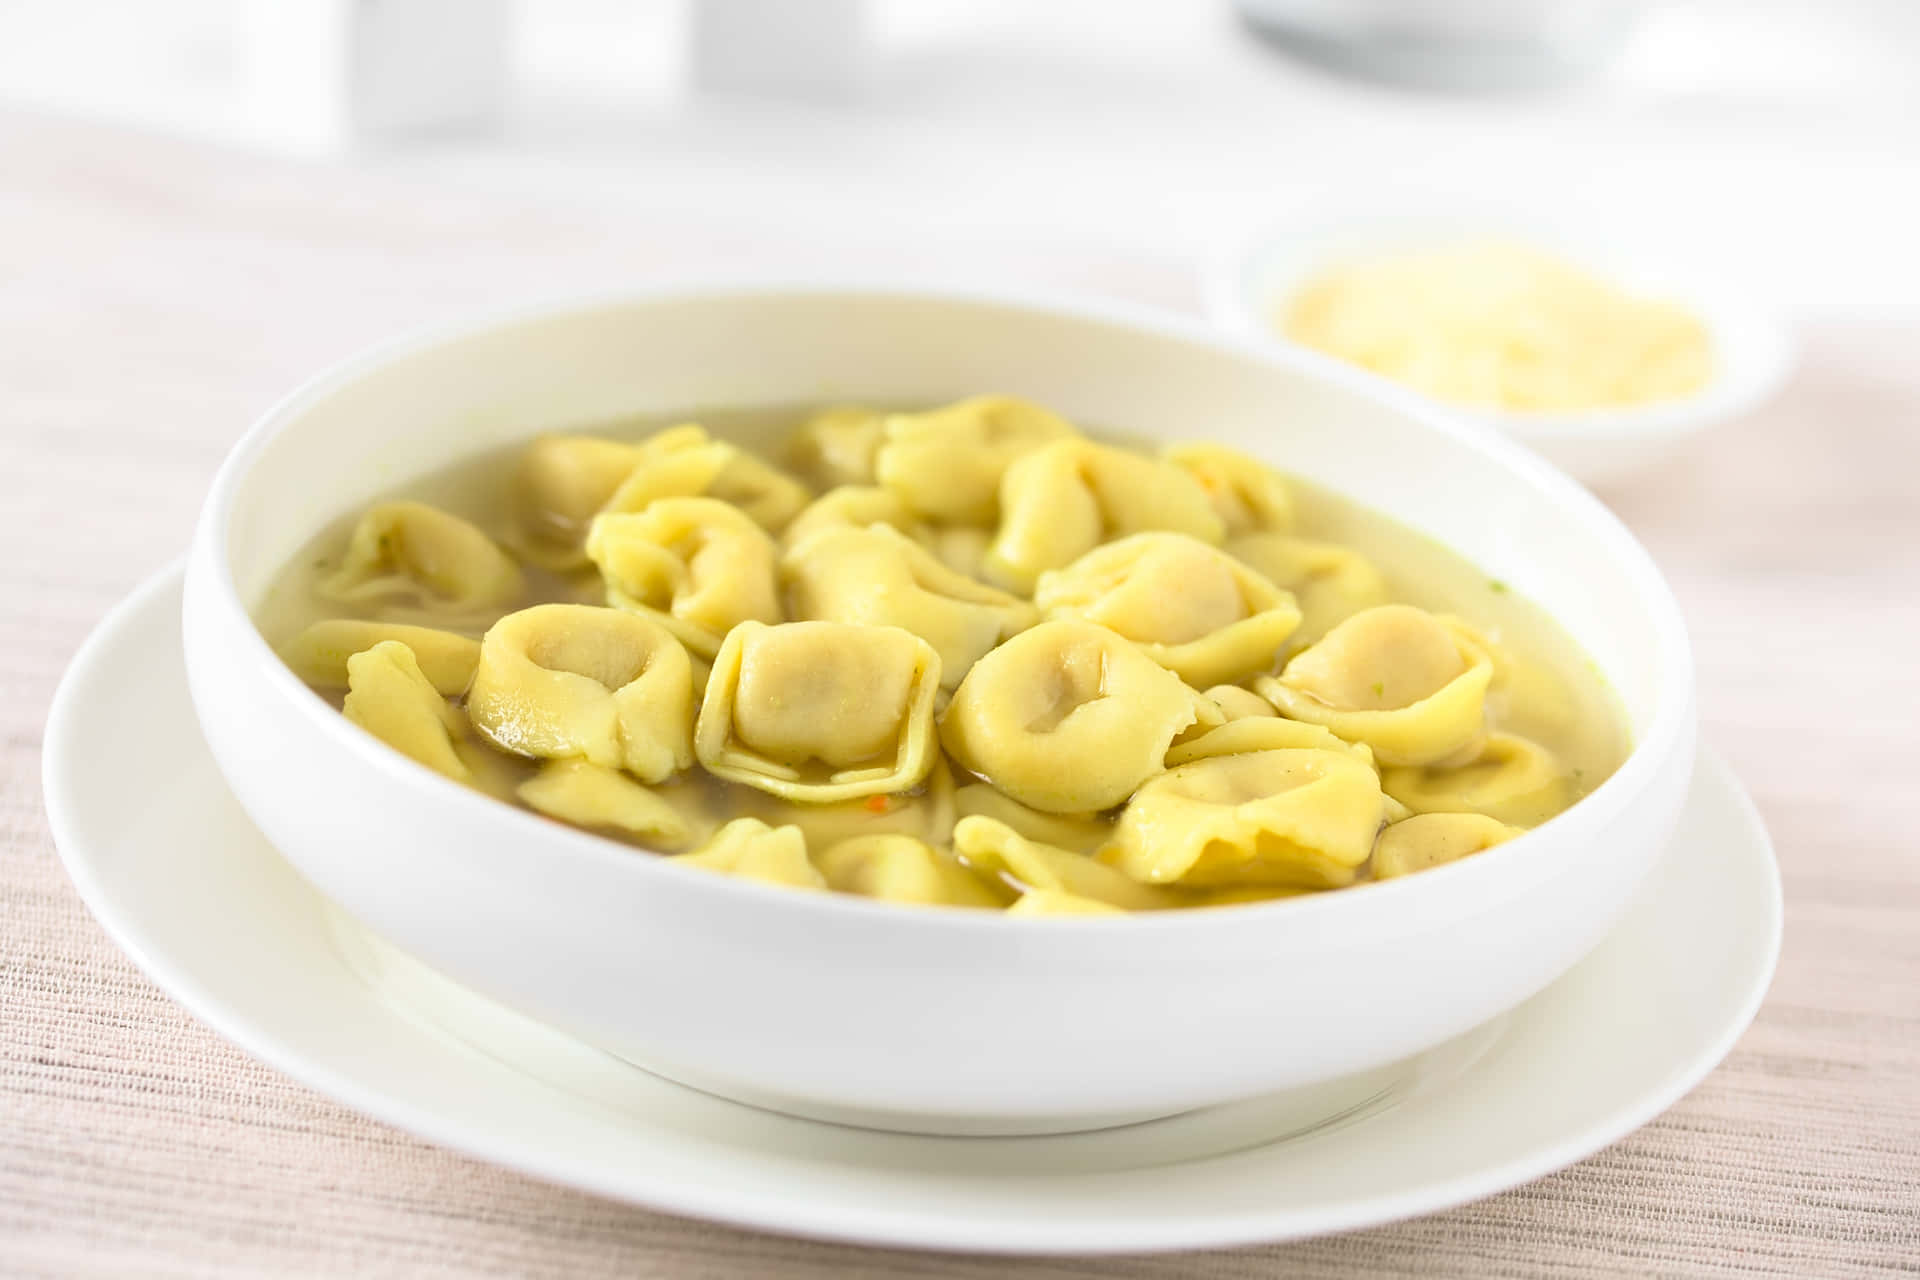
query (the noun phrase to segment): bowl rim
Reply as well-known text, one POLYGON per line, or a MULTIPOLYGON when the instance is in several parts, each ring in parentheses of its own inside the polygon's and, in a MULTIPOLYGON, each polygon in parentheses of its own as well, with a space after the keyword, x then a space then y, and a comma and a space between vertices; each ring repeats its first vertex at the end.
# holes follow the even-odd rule
MULTIPOLYGON (((1669 292, 1709 313, 1700 316, 1717 351, 1738 350, 1746 357, 1736 370, 1719 363, 1705 387, 1686 396, 1622 407, 1530 412, 1442 401, 1406 387, 1388 377, 1336 360, 1369 380, 1411 394, 1449 414, 1469 419, 1547 449, 1556 445, 1627 450, 1652 441, 1674 440, 1748 414, 1775 398, 1799 363, 1798 339, 1783 314, 1715 269, 1704 269, 1670 248, 1643 256, 1643 265, 1657 265, 1674 283, 1669 292), (1731 327, 1715 318, 1738 314, 1731 327)), ((1224 330, 1267 347, 1323 355, 1278 331, 1263 308, 1279 300, 1265 296, 1261 283, 1267 261, 1288 237, 1303 237, 1319 267, 1330 266, 1341 257, 1317 246, 1336 232, 1359 231, 1361 240, 1377 234, 1382 243, 1404 242, 1417 227, 1432 227, 1435 243, 1462 237, 1468 227, 1481 237, 1539 244, 1579 265, 1588 256, 1581 247, 1603 243, 1595 220, 1524 203, 1436 202, 1403 212, 1383 205, 1305 205, 1267 217, 1201 259, 1199 275, 1205 314, 1224 330)))
POLYGON ((1695 721, 1691 650, 1679 604, 1645 548, 1606 506, 1562 471, 1485 425, 1444 411, 1418 395, 1317 352, 1224 335, 1203 321, 1146 304, 1066 292, 975 285, 942 280, 778 278, 761 275, 678 278, 649 285, 570 294, 404 332, 333 363, 270 405, 237 440, 215 474, 196 526, 187 567, 210 592, 186 592, 185 612, 192 619, 199 599, 272 688, 323 740, 401 785, 422 790, 423 803, 449 805, 514 835, 515 859, 563 857, 625 868, 615 874, 670 878, 661 885, 721 904, 780 903, 779 910, 838 916, 845 925, 911 922, 918 930, 986 931, 1032 937, 1035 931, 1119 935, 1257 926, 1318 912, 1327 919, 1461 893, 1482 910, 1521 892, 1528 880, 1506 875, 1508 866, 1539 851, 1533 834, 1549 826, 1603 826, 1642 792, 1692 739, 1695 721), (1305 374, 1412 417, 1424 428, 1493 457, 1604 539, 1649 614, 1658 644, 1659 699, 1623 763, 1605 782, 1560 815, 1502 845, 1413 876, 1359 883, 1339 890, 1212 908, 1128 913, 1120 930, 1106 916, 1039 916, 1008 920, 1003 912, 935 908, 835 893, 811 893, 673 864, 669 857, 556 822, 462 786, 389 747, 353 725, 313 692, 272 649, 245 606, 233 580, 227 542, 234 504, 260 455, 313 405, 379 369, 457 342, 594 312, 712 301, 789 300, 797 298, 1009 308, 1072 322, 1115 327, 1305 374))

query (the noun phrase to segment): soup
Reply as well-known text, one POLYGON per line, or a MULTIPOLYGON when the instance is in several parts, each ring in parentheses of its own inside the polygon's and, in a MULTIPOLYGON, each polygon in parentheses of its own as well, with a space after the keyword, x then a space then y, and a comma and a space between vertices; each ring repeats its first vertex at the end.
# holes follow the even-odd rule
POLYGON ((703 424, 613 423, 462 462, 326 529, 281 573, 258 615, 262 631, 300 677, 367 732, 460 785, 687 865, 799 888, 922 904, 1058 916, 1209 906, 1328 891, 1419 871, 1496 846, 1574 804, 1625 758, 1623 719, 1594 668, 1541 611, 1454 554, 1365 508, 1226 448, 1189 444, 1158 450, 1088 433, 1043 407, 1007 397, 978 397, 940 408, 706 415, 703 424))

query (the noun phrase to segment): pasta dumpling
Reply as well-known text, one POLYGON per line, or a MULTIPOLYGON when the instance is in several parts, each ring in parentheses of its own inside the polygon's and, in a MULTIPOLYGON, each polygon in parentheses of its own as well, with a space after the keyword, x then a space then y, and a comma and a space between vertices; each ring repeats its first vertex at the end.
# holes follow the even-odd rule
POLYGON ((634 444, 592 436, 555 434, 539 437, 521 453, 515 476, 513 509, 518 538, 516 545, 533 561, 555 570, 575 569, 587 563, 582 545, 590 522, 641 460, 643 451, 634 444))
POLYGON ((521 595, 525 584, 519 567, 485 533, 467 521, 420 501, 395 501, 376 504, 363 515, 353 531, 341 566, 318 585, 321 595, 342 602, 404 601, 435 612, 460 613, 507 605, 521 595))
POLYGON ((1123 910, 1151 910, 1177 905, 1177 898, 1167 891, 1138 881, 1087 856, 1026 838, 1006 825, 981 816, 963 818, 954 829, 955 853, 977 872, 994 877, 1022 892, 1062 893, 1123 910))
POLYGON ((837 406, 812 414, 795 432, 788 449, 789 462, 820 489, 874 484, 875 459, 883 437, 887 415, 859 406, 837 406))
POLYGON ((1000 822, 1029 840, 1081 853, 1090 853, 1106 839, 1110 825, 1097 814, 1058 814, 1039 811, 1023 804, 988 784, 975 782, 960 787, 954 792, 953 807, 957 818, 980 816, 1000 822))
POLYGON ((694 734, 697 757, 711 774, 800 802, 820 802, 910 790, 926 779, 938 758, 932 711, 940 677, 940 657, 924 640, 900 628, 806 621, 769 626, 748 621, 732 630, 716 657, 694 734))
POLYGON ((1052 441, 1078 435, 1067 420, 1033 403, 1007 396, 979 396, 926 412, 889 415, 875 460, 875 474, 880 484, 900 496, 911 509, 926 519, 958 524, 992 524, 998 516, 1002 476, 1015 460, 1052 441))
POLYGON ((1303 617, 1292 640, 1296 646, 1311 643, 1352 615, 1389 602, 1386 580, 1372 562, 1355 550, 1332 543, 1274 533, 1256 533, 1229 540, 1225 551, 1295 597, 1303 617))
POLYGON ((1420 765, 1471 760, 1485 739, 1485 699, 1493 668, 1486 654, 1442 619, 1410 605, 1383 605, 1352 616, 1288 662, 1280 676, 1258 678, 1254 687, 1287 717, 1325 726, 1344 739, 1368 744, 1382 765, 1420 765))
POLYGON ((826 890, 827 881, 809 859, 805 838, 798 828, 787 826, 772 828, 754 818, 739 818, 725 824, 697 849, 671 857, 674 862, 751 880, 803 889, 826 890))
POLYGON ((1321 749, 1284 748, 1209 757, 1184 764, 1143 784, 1122 812, 1101 858, 1142 883, 1198 886, 1270 884, 1332 889, 1353 883, 1385 818, 1385 800, 1373 770, 1351 753, 1321 749))
POLYGON ((977 659, 1010 636, 1038 621, 1038 611, 1029 603, 960 574, 893 528, 879 526, 867 529, 842 529, 816 534, 789 554, 783 567, 794 611, 801 616, 838 622, 901 627, 928 642, 940 656, 943 688, 956 687, 977 659))
POLYGON ((1106 627, 1135 642, 1150 657, 1194 686, 1229 683, 1271 670, 1301 615, 1290 596, 1218 549, 1179 533, 1141 533, 1095 548, 1063 569, 1040 575, 1034 603, 1050 617, 1079 616, 1106 627))
POLYGON ((506 615, 486 633, 467 705, 474 726, 494 744, 511 753, 538 758, 583 758, 594 764, 626 770, 644 782, 658 782, 691 764, 692 680, 687 652, 661 624, 640 615, 584 605, 548 604, 506 615))
POLYGON ((815 861, 829 886, 836 891, 890 901, 977 908, 998 908, 1005 904, 1006 894, 998 893, 951 854, 908 835, 884 834, 853 838, 831 845, 815 861))
POLYGON ((453 632, 407 624, 349 619, 327 619, 306 627, 280 650, 280 657, 308 684, 328 688, 347 687, 349 658, 383 641, 398 641, 409 649, 423 674, 440 694, 450 698, 465 694, 479 660, 479 641, 453 632))
POLYGON ((1159 772, 1173 738, 1200 722, 1219 720, 1218 708, 1115 632, 1081 620, 1046 621, 1010 639, 979 660, 958 687, 940 721, 941 738, 952 758, 1019 802, 1044 812, 1081 814, 1106 809, 1123 802, 1141 782, 1159 772))
POLYGON ((1519 829, 1483 815, 1468 813, 1434 813, 1417 815, 1387 826, 1379 835, 1372 854, 1372 869, 1375 880, 1387 880, 1458 860, 1497 845, 1524 833, 1519 829))
POLYGON ((1292 500, 1287 482, 1277 471, 1238 451, 1218 445, 1184 444, 1167 448, 1162 455, 1194 477, 1205 491, 1224 524, 1226 536, 1232 538, 1246 534, 1285 531, 1293 524, 1292 500))
POLYGON ((1370 748, 1360 743, 1349 743, 1320 725, 1273 716, 1261 717, 1243 717, 1174 744, 1167 753, 1166 764, 1170 768, 1206 758, 1278 749, 1308 749, 1336 751, 1351 755, 1372 769, 1374 762, 1370 748))
POLYGON ((1188 473, 1171 463, 1076 438, 1058 441, 1026 454, 1009 465, 1000 486, 1001 522, 982 566, 987 578, 1011 589, 1030 592, 1043 572, 1064 567, 1101 544, 1123 535, 1153 531, 1180 533, 1214 545, 1223 540, 1224 524, 1201 485, 1188 473))
POLYGON ((548 761, 536 776, 518 786, 517 796, 538 813, 576 826, 615 832, 643 840, 652 847, 671 850, 690 844, 695 830, 685 815, 666 800, 618 770, 579 759, 548 761))
POLYGON ((422 672, 411 649, 399 641, 385 640, 347 658, 348 689, 342 709, 347 719, 415 761, 457 782, 471 782, 472 774, 455 747, 463 732, 460 716, 422 672))
POLYGON ((711 498, 662 498, 640 512, 605 514, 595 517, 586 544, 587 553, 602 574, 609 604, 656 619, 692 651, 710 660, 731 628, 743 621, 777 622, 783 619, 776 578, 776 549, 771 537, 739 508, 711 498))
POLYGON ((1228 722, 1253 717, 1272 717, 1277 715, 1275 708, 1263 698, 1249 689, 1237 685, 1223 684, 1204 689, 1204 695, 1218 707, 1228 722))
POLYGON ((685 424, 657 434, 638 446, 642 458, 602 507, 608 513, 644 511, 655 500, 673 497, 708 497, 734 505, 769 532, 779 533, 810 501, 810 494, 798 481, 730 443, 711 439, 699 425, 685 424))
POLYGON ((1471 763, 1452 767, 1395 767, 1382 772, 1383 788, 1415 813, 1466 812, 1481 814, 1514 826, 1535 826, 1565 809, 1573 800, 1571 777, 1552 753, 1528 739, 1509 733, 1490 733, 1481 752, 1471 763))
POLYGON ((738 809, 773 826, 791 825, 802 829, 810 848, 823 849, 846 840, 877 835, 904 835, 942 847, 948 842, 955 822, 955 790, 949 770, 937 763, 923 786, 913 791, 879 794, 822 803, 799 802, 752 788, 741 788, 736 796, 738 809))
POLYGON ((814 500, 788 525, 782 536, 782 545, 789 551, 799 548, 813 534, 829 530, 869 528, 875 526, 890 526, 918 542, 927 542, 927 529, 897 495, 889 490, 873 486, 846 485, 830 490, 814 500))

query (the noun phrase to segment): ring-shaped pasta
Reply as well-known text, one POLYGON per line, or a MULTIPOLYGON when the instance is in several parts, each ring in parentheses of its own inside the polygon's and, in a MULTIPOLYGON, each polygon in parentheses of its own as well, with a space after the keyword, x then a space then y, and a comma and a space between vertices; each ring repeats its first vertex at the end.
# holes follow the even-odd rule
POLYGON ((900 628, 808 621, 769 626, 748 621, 733 629, 717 654, 695 730, 695 751, 702 765, 713 775, 797 801, 815 803, 911 790, 926 779, 939 758, 933 716, 940 675, 940 657, 924 640, 900 628))
POLYGON ((1277 716, 1244 717, 1175 743, 1167 752, 1166 763, 1170 769, 1198 760, 1257 751, 1288 749, 1331 750, 1349 754, 1371 769, 1375 766, 1372 750, 1364 744, 1345 741, 1325 727, 1307 722, 1291 720, 1277 716))
POLYGON ((941 906, 996 909, 1006 905, 1008 894, 996 890, 951 853, 908 835, 881 834, 848 839, 829 846, 814 859, 830 887, 836 891, 888 901, 941 906))
POLYGON ((791 437, 787 452, 788 462, 818 488, 828 490, 842 486, 872 486, 875 481, 875 459, 883 437, 887 415, 861 406, 835 406, 810 415, 791 437))
POLYGON ((321 596, 344 603, 398 602, 412 604, 434 613, 459 614, 506 606, 518 598, 524 589, 524 578, 514 560, 472 523, 422 502, 406 500, 378 503, 365 512, 352 532, 342 563, 317 585, 321 596))
POLYGON ((679 809, 623 772, 579 759, 548 761, 534 777, 518 785, 517 796, 532 809, 548 817, 589 830, 609 831, 641 840, 651 848, 672 851, 692 842, 695 827, 679 809))
POLYGON ((1348 741, 1368 744, 1381 765, 1421 765, 1469 760, 1479 751, 1486 734, 1485 698, 1493 670, 1489 658, 1459 630, 1423 610, 1405 605, 1384 605, 1356 614, 1291 659, 1278 677, 1257 678, 1253 686, 1288 718, 1321 725, 1348 741))
POLYGON ((536 758, 583 758, 595 764, 625 770, 644 782, 658 782, 692 763, 691 730, 693 699, 691 668, 685 649, 660 623, 641 615, 586 605, 548 604, 505 615, 486 633, 466 707, 473 724, 490 742, 511 753, 536 758))
POLYGON ((1085 814, 1119 805, 1146 779, 1161 771, 1168 747, 1184 730, 1219 718, 1218 708, 1115 632, 1079 619, 1047 621, 1011 638, 979 660, 958 687, 940 721, 941 738, 953 759, 1024 805, 1050 813, 1085 814))
POLYGON ((1107 837, 1111 825, 1096 814, 1062 814, 1042 812, 1025 805, 984 782, 973 782, 956 789, 953 800, 956 817, 981 816, 1002 823, 1029 840, 1084 854, 1092 853, 1107 837))
POLYGON ((1372 873, 1375 880, 1384 880, 1418 872, 1481 852, 1522 834, 1522 830, 1477 813, 1432 813, 1412 816, 1382 829, 1372 853, 1372 873))
POLYGON ((750 787, 738 789, 732 798, 741 814, 757 817, 771 826, 793 825, 801 829, 811 849, 825 849, 847 840, 878 835, 906 835, 937 847, 948 844, 956 820, 955 789, 950 770, 941 762, 935 765, 924 784, 910 791, 865 796, 822 803, 799 802, 750 787))
POLYGON ((713 498, 663 498, 638 512, 602 514, 594 518, 586 543, 587 553, 602 575, 609 605, 655 618, 694 653, 711 660, 728 631, 742 621, 779 622, 783 616, 778 592, 775 544, 769 535, 739 508, 713 498))
POLYGON ((1332 889, 1352 883, 1369 855, 1385 815, 1385 800, 1374 771, 1352 754, 1336 750, 1289 748, 1213 756, 1184 764, 1143 784, 1122 812, 1101 859, 1143 883, 1197 887, 1266 884, 1332 889))
POLYGON ((311 624, 279 649, 280 656, 306 684, 326 688, 342 688, 348 685, 348 662, 351 656, 386 640, 406 644, 429 683, 444 697, 459 697, 467 691, 479 659, 480 641, 454 632, 406 624, 354 619, 328 619, 311 624))
POLYGON ((1565 810, 1573 801, 1573 779, 1553 753, 1537 743, 1515 734, 1496 732, 1489 735, 1479 755, 1470 763, 1452 767, 1394 767, 1382 771, 1383 788, 1415 813, 1464 812, 1478 813, 1516 827, 1532 827, 1565 810))
POLYGON ((348 690, 342 708, 346 718, 399 752, 454 781, 472 782, 472 773, 455 748, 464 731, 459 712, 447 702, 421 670, 411 649, 399 641, 385 640, 347 658, 348 690))
POLYGON ((1293 594, 1301 613, 1301 623, 1289 642, 1296 648, 1313 643, 1343 621, 1364 610, 1390 602, 1387 581, 1370 560, 1358 552, 1338 544, 1275 533, 1256 533, 1231 539, 1224 550, 1280 588, 1293 594))
POLYGON ((641 459, 601 509, 605 513, 640 512, 659 499, 677 497, 708 497, 735 505, 768 532, 777 534, 807 505, 811 496, 803 484, 729 442, 714 440, 697 424, 684 424, 657 434, 640 443, 641 459))
POLYGON ((827 491, 815 499, 792 520, 782 534, 781 542, 784 550, 793 551, 814 534, 830 530, 889 526, 923 545, 928 541, 929 530, 894 492, 872 485, 844 485, 827 491))
POLYGON ((1292 527, 1294 515, 1289 483, 1278 471, 1241 452, 1219 445, 1193 443, 1168 446, 1161 455, 1193 476, 1206 491, 1222 521, 1228 538, 1254 533, 1284 532, 1292 527))
POLYGON ((1177 905, 1177 898, 1165 890, 1140 882, 1083 854, 1029 839, 1009 826, 986 817, 974 816, 961 819, 954 831, 954 851, 974 872, 991 877, 1023 893, 1044 892, 1068 894, 1126 911, 1160 909, 1177 905))
POLYGON ((555 571, 570 571, 588 563, 582 546, 591 520, 644 457, 642 450, 632 443, 585 435, 551 434, 536 438, 521 454, 514 473, 512 503, 516 549, 535 563, 555 571))
POLYGON ((1249 689, 1238 685, 1220 684, 1205 689, 1202 694, 1215 704, 1228 722, 1248 718, 1276 717, 1278 713, 1273 705, 1249 689))
POLYGON ((906 629, 929 643, 940 654, 943 688, 957 687, 975 661, 1009 637, 1038 622, 1038 611, 1028 602, 956 572, 897 530, 883 525, 871 528, 826 530, 811 537, 787 555, 782 569, 795 614, 808 618, 906 629))
POLYGON ((1073 426, 1058 415, 1030 402, 1007 396, 978 396, 925 412, 889 415, 884 425, 884 438, 875 457, 875 478, 923 518, 954 524, 990 525, 998 518, 1001 478, 1015 460, 1050 442, 1078 436, 1073 426))
POLYGON ((1008 465, 1000 486, 1001 522, 981 568, 988 579, 1011 590, 1030 593, 1043 572, 1064 567, 1102 544, 1124 535, 1154 531, 1183 533, 1209 544, 1221 543, 1225 526, 1198 480, 1172 463, 1077 438, 1057 441, 1026 454, 1008 465))
POLYGON ((1108 628, 1135 642, 1149 656, 1195 687, 1230 683, 1271 671, 1301 616, 1292 597, 1220 550, 1183 534, 1151 532, 1129 536, 1096 548, 1061 569, 1040 574, 1033 602, 1050 618, 1078 616, 1108 628))
POLYGON ((739 818, 727 823, 695 850, 670 856, 672 862, 732 876, 799 889, 827 890, 827 881, 809 859, 805 838, 798 828, 789 826, 773 828, 753 818, 739 818))

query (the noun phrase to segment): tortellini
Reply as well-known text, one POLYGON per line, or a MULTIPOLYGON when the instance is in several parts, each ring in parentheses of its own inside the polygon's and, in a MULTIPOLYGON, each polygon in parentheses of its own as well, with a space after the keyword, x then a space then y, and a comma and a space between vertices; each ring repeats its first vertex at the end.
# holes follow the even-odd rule
POLYGON ((1228 683, 1270 671, 1301 617, 1292 597, 1218 549, 1179 533, 1142 533, 1100 546, 1062 569, 1041 574, 1034 601, 1049 617, 1078 616, 1106 627, 1137 643, 1144 653, 1194 686, 1228 683))
POLYGON ((522 452, 516 473, 514 513, 519 536, 517 546, 532 560, 554 570, 574 569, 587 563, 583 544, 589 524, 643 458, 642 450, 635 445, 595 436, 551 435, 539 437, 522 452))
POLYGON ((679 864, 791 888, 827 890, 827 880, 809 858, 805 839, 798 828, 788 826, 773 828, 753 818, 740 818, 726 824, 696 850, 671 857, 679 864))
POLYGON ((1512 733, 1491 733, 1479 755, 1470 763, 1449 768, 1435 766, 1388 768, 1382 775, 1384 789, 1415 813, 1466 812, 1481 814, 1515 826, 1531 827, 1564 810, 1572 801, 1572 779, 1552 753, 1535 743, 1512 733))
POLYGON ((466 692, 479 660, 480 642, 456 633, 414 625, 353 619, 327 619, 309 625, 281 650, 281 656, 306 683, 334 689, 348 686, 349 659, 383 641, 396 641, 405 645, 430 683, 442 696, 457 697, 466 692))
POLYGON ((609 604, 655 618, 693 652, 711 660, 728 632, 741 621, 780 622, 783 616, 778 592, 775 544, 768 534, 738 508, 712 498, 668 498, 656 500, 639 512, 602 514, 593 520, 585 550, 603 575, 609 604))
POLYGON ((1385 577, 1363 554, 1336 544, 1281 534, 1257 533, 1233 539, 1225 546, 1228 553, 1295 597, 1302 619, 1291 640, 1296 647, 1311 643, 1354 614, 1390 602, 1385 577))
POLYGON ((1117 806, 1160 769, 1173 738, 1203 720, 1219 722, 1218 708, 1116 633, 1088 622, 1065 619, 1046 622, 1013 637, 977 662, 955 692, 939 723, 942 742, 955 760, 1024 805, 1051 813, 1085 813, 1117 806))
POLYGON ((1242 717, 1175 743, 1166 753, 1166 764, 1170 768, 1201 759, 1259 751, 1293 748, 1337 751, 1350 755, 1372 769, 1374 760, 1371 749, 1364 744, 1347 742, 1320 725, 1273 716, 1261 717, 1242 717))
POLYGON ((347 659, 348 689, 342 708, 347 719, 419 763, 459 782, 471 781, 471 773, 454 746, 462 730, 460 716, 422 672, 411 650, 403 643, 386 639, 347 659))
POLYGON ((695 729, 695 750, 702 765, 713 775, 799 801, 820 802, 910 790, 926 778, 938 758, 932 711, 940 676, 940 657, 924 640, 900 628, 807 621, 771 626, 749 622, 734 628, 716 658, 695 729))
POLYGON ((1378 880, 1390 879, 1420 871, 1481 852, 1524 833, 1519 829, 1483 815, 1467 813, 1433 813, 1414 816, 1386 827, 1379 835, 1372 854, 1373 877, 1378 880))
POLYGON ((1224 524, 1227 537, 1284 531, 1293 524, 1292 500, 1287 483, 1278 472, 1240 452, 1217 445, 1185 444, 1166 448, 1164 456, 1194 477, 1205 491, 1224 524))
POLYGON ((579 759, 550 761, 532 778, 518 786, 517 796, 538 813, 578 826, 612 831, 639 838, 652 847, 671 850, 685 846, 693 837, 693 825, 678 808, 618 770, 579 759))
POLYGON ((982 566, 988 578, 1009 589, 1030 591, 1045 570, 1061 568, 1116 536, 1151 531, 1181 532, 1206 543, 1220 544, 1226 527, 1203 488, 1189 473, 1172 463, 1080 439, 1065 439, 1028 453, 1008 466, 999 491, 1002 520, 982 566))
POLYGON ((829 530, 810 537, 787 556, 783 570, 795 612, 806 618, 904 628, 931 644, 940 657, 943 688, 955 687, 982 655, 1039 619, 1034 605, 949 569, 925 549, 890 527, 829 530))
POLYGON ((1217 706, 1227 721, 1259 717, 1275 717, 1277 713, 1273 705, 1251 690, 1241 686, 1223 684, 1204 689, 1204 695, 1217 706))
POLYGON ((467 705, 474 726, 501 750, 536 758, 582 758, 599 765, 623 768, 644 782, 656 782, 691 764, 692 680, 687 652, 661 624, 643 616, 584 605, 549 604, 506 615, 486 633, 467 705))
POLYGON ((460 613, 511 604, 523 591, 523 575, 512 559, 484 533, 469 522, 419 501, 394 501, 372 506, 355 526, 342 564, 319 585, 321 593, 331 599, 357 604, 390 601, 414 604, 435 612, 460 613))
POLYGON ((1050 442, 1077 436, 1070 422, 1035 404, 1007 396, 980 396, 926 412, 892 415, 885 421, 883 441, 875 457, 875 474, 880 484, 895 493, 922 518, 956 524, 990 524, 999 516, 1001 479, 1012 462, 1050 442))
POLYGON ((1187 442, 1153 452, 1095 441, 1052 410, 1007 396, 980 396, 914 413, 844 404, 815 412, 765 454, 688 422, 636 439, 557 433, 532 440, 512 473, 463 470, 422 486, 452 505, 383 499, 299 560, 267 594, 262 629, 292 670, 383 743, 476 792, 617 842, 619 856, 662 857, 728 876, 903 905, 1067 918, 1266 902, 1404 875, 1477 853, 1550 819, 1603 779, 1627 748, 1602 682, 1507 588, 1371 515, 1232 448, 1187 442), (1401 582, 1465 617, 1395 602, 1401 582))
POLYGON ((972 872, 953 854, 906 835, 886 834, 852 838, 833 845, 820 854, 816 862, 828 885, 835 890, 888 901, 975 908, 996 908, 1004 905, 1007 894, 997 892, 983 879, 972 872))
POLYGON ((1334 889, 1354 882, 1386 817, 1385 799, 1373 769, 1350 753, 1323 749, 1284 748, 1207 757, 1182 765, 1144 783, 1123 809, 1103 858, 1141 883, 1201 886, 1272 884, 1334 889))
POLYGON ((841 529, 864 529, 876 526, 889 526, 921 543, 927 541, 930 533, 896 493, 873 486, 846 485, 829 490, 816 499, 791 521, 782 535, 783 546, 789 550, 796 549, 815 533, 841 529))
POLYGON ((688 424, 659 433, 640 444, 641 459, 603 506, 607 513, 644 511, 651 503, 662 498, 706 496, 734 505, 768 531, 778 533, 811 499, 805 486, 731 443, 712 439, 698 425, 688 424))
POLYGON ((1133 878, 1086 856, 1024 837, 1009 826, 982 816, 962 818, 953 836, 956 853, 974 870, 997 878, 1026 895, 1036 892, 1068 895, 1123 910, 1157 909, 1178 905, 1178 899, 1170 893, 1133 878))
POLYGON ((787 454, 795 467, 821 489, 873 484, 876 456, 884 434, 886 415, 858 406, 838 406, 811 415, 795 432, 787 454))
POLYGON ((1379 606, 1353 616, 1289 661, 1278 678, 1261 677, 1254 686, 1287 717, 1322 725, 1346 740, 1367 743, 1383 765, 1419 765, 1465 761, 1478 753, 1486 734, 1485 699, 1493 668, 1487 655, 1455 628, 1421 609, 1398 604, 1379 606))
POLYGON ((1030 840, 1082 853, 1090 853, 1106 840, 1111 825, 1100 814, 1064 814, 1043 812, 1025 805, 986 782, 975 782, 958 788, 953 794, 953 812, 958 817, 980 816, 998 821, 1030 840))

